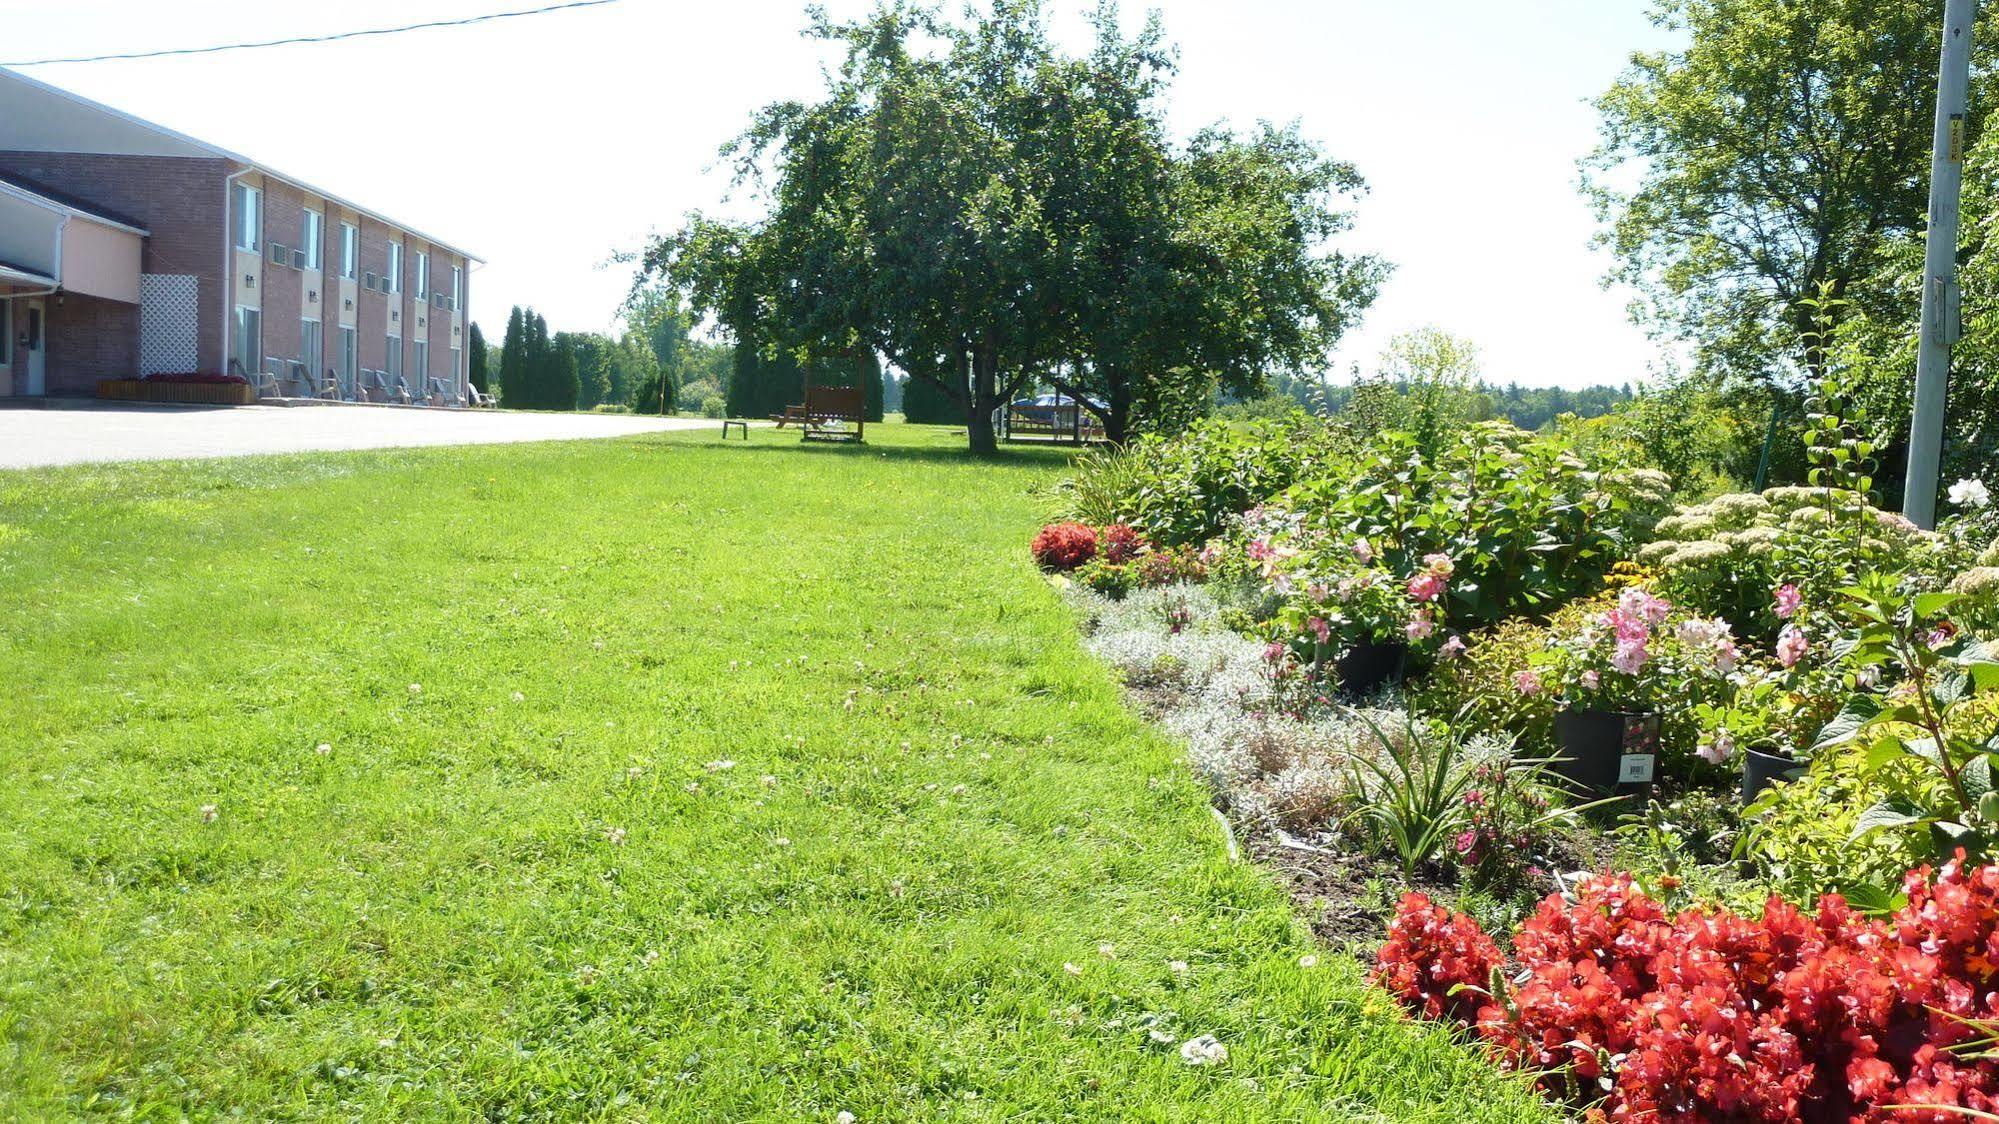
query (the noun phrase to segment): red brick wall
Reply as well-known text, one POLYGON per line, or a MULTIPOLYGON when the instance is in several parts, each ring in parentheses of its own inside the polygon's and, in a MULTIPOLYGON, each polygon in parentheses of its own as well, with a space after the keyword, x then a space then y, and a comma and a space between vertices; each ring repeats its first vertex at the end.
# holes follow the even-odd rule
MULTIPOLYGON (((142 256, 142 272, 196 275, 200 301, 197 349, 201 371, 221 372, 224 360, 223 306, 225 298, 226 177, 231 168, 221 159, 0 151, 0 167, 133 218, 149 230, 142 256)), ((133 309, 130 368, 136 370, 137 318, 133 309)))
POLYGON ((261 270, 262 286, 261 298, 263 350, 267 357, 287 360, 299 357, 301 333, 300 314, 302 291, 301 274, 286 264, 269 263, 270 244, 279 243, 289 249, 298 245, 303 219, 303 197, 297 190, 274 180, 266 181, 264 193, 263 253, 267 262, 261 270))
MULTIPOLYGON (((387 366, 384 330, 387 319, 385 296, 364 287, 359 290, 356 321, 360 367, 370 370, 385 370, 387 366)), ((369 272, 380 275, 386 267, 389 228, 363 215, 359 221, 360 235, 360 271, 363 281, 369 272)))
POLYGON ((47 299, 46 326, 46 394, 87 396, 94 393, 98 378, 135 378, 138 370, 139 306, 72 293, 47 299))

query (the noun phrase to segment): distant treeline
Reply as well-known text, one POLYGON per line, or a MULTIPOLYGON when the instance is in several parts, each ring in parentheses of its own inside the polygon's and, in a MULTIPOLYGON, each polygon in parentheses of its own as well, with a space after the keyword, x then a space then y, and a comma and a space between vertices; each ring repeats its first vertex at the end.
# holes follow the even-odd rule
MULTIPOLYGON (((1580 389, 1553 387, 1528 387, 1513 383, 1501 386, 1480 381, 1466 392, 1472 400, 1465 411, 1474 417, 1505 418, 1524 429, 1537 430, 1561 415, 1572 414, 1585 419, 1607 415, 1636 397, 1632 385, 1596 385, 1580 389)), ((1348 409, 1357 393, 1364 394, 1377 387, 1403 396, 1411 387, 1406 380, 1364 380, 1358 383, 1330 384, 1279 375, 1270 381, 1271 398, 1281 400, 1270 404, 1288 407, 1292 402, 1319 413, 1336 414, 1348 409)), ((1257 401, 1230 406, 1233 412, 1259 412, 1257 401)))

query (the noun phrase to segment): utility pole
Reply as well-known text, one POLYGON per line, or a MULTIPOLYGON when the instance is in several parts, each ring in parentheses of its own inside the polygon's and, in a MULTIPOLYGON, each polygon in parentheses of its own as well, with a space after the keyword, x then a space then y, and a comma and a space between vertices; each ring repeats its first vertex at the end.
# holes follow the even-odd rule
POLYGON ((1934 528, 1952 345, 1960 335, 1960 307, 1956 265, 1963 165, 1967 140, 1966 120, 1972 35, 1977 0, 1946 0, 1933 146, 1932 173, 1917 374, 1903 514, 1923 528, 1934 528))

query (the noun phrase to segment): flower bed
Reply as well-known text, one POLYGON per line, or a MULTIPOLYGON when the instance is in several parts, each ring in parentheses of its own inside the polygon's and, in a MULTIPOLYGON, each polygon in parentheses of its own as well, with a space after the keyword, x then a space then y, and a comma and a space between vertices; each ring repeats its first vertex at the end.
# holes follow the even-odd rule
POLYGON ((1993 917, 1999 818, 1999 518, 1985 483, 1959 482, 1944 526, 1926 533, 1869 501, 1868 445, 1831 414, 1814 412, 1814 482, 1670 507, 1657 474, 1602 472, 1556 439, 1479 425, 1426 446, 1311 419, 1260 425, 1086 458, 1071 494, 1080 525, 1051 525, 1034 544, 1038 563, 1070 573, 1092 647, 1186 746, 1251 854, 1279 868, 1322 935, 1358 942, 1394 914, 1381 977, 1419 1012, 1457 1020, 1560 1097, 1606 1118, 1684 1120, 1890 1119, 1892 1103, 1986 1107, 1994 1063, 1960 1047, 1999 1027, 1999 942, 1993 917), (1953 941, 1990 942, 1989 961, 1939 951, 1953 941))
POLYGON ((96 397, 110 400, 222 405, 253 405, 257 400, 254 388, 246 380, 233 376, 187 374, 183 375, 154 375, 141 379, 100 379, 96 384, 96 397))

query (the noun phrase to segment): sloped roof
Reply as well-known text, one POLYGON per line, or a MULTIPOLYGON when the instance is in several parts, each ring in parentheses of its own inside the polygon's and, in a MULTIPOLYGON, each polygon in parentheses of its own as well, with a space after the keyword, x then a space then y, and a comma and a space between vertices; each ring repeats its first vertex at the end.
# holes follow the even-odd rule
POLYGON ((254 159, 208 143, 5 68, 0 68, 0 149, 48 152, 79 152, 123 155, 210 158, 228 160, 401 230, 475 262, 484 259, 411 226, 277 170, 254 159))
POLYGON ((82 215, 127 228, 139 233, 148 233, 143 223, 138 220, 53 188, 26 177, 0 169, 0 182, 82 215))

